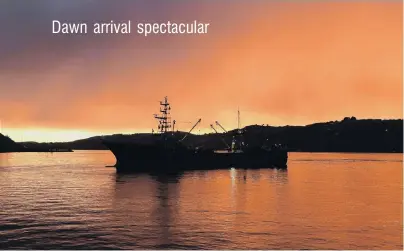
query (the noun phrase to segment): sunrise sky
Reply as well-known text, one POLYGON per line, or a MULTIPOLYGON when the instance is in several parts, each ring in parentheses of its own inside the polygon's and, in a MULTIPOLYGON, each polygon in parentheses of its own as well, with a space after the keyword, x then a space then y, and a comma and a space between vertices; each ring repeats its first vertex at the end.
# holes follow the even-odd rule
MULTIPOLYGON (((242 124, 301 125, 323 121, 340 120, 347 116, 362 118, 402 118, 402 58, 403 7, 401 1, 262 1, 258 0, 230 1, 178 1, 40 0, 36 1, 4 0, 0 3, 0 116, 2 132, 17 141, 66 141, 102 134, 142 132, 157 126, 153 114, 159 110, 158 101, 167 95, 172 104, 172 115, 178 121, 189 122, 202 118, 201 131, 209 131, 209 124, 218 119, 228 129, 237 127, 237 107, 241 110, 242 124), (210 23, 209 34, 200 36, 154 36, 146 38, 137 35, 134 27, 131 35, 77 35, 63 36, 52 34, 53 19, 71 21, 121 21, 144 22, 165 21, 189 22, 196 20, 210 23)), ((177 123, 180 130, 188 130, 192 125, 188 123, 177 123)))

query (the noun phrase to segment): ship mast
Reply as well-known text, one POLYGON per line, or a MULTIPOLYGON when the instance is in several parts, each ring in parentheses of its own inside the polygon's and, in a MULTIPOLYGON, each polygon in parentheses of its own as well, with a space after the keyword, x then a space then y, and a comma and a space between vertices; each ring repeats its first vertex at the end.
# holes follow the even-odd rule
POLYGON ((238 107, 238 133, 241 134, 240 123, 240 111, 238 107))
POLYGON ((160 114, 154 114, 154 117, 158 120, 159 124, 158 127, 158 131, 163 134, 168 132, 170 130, 171 126, 171 118, 170 113, 171 107, 169 103, 168 102, 168 98, 167 95, 164 99, 164 101, 160 101, 160 114))

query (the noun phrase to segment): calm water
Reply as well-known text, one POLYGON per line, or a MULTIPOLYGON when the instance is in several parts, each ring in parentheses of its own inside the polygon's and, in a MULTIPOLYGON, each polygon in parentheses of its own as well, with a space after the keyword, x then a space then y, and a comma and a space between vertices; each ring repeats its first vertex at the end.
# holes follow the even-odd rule
POLYGON ((231 170, 192 172, 176 177, 151 177, 147 175, 116 175, 114 168, 104 166, 114 164, 114 156, 106 151, 82 152, 71 153, 34 153, 0 154, 0 249, 17 248, 46 249, 182 249, 402 249, 403 242, 402 185, 402 154, 325 154, 291 153, 288 171, 264 170, 231 170))

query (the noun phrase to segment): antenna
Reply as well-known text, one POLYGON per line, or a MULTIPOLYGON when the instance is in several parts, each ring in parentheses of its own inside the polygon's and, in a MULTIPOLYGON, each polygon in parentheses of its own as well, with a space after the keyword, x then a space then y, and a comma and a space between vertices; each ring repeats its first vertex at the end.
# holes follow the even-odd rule
POLYGON ((240 131, 240 111, 238 107, 238 128, 240 131))

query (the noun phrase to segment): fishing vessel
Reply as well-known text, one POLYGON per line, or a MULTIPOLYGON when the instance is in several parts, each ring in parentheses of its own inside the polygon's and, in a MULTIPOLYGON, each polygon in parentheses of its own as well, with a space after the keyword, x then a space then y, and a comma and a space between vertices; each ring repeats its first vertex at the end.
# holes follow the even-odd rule
MULTIPOLYGON (((113 153, 116 159, 115 165, 117 172, 145 172, 172 173, 190 170, 204 170, 238 168, 276 168, 287 169, 288 151, 280 146, 262 147, 250 147, 244 143, 243 136, 243 130, 240 129, 240 122, 238 124, 239 127, 233 135, 231 144, 227 144, 223 138, 223 141, 226 146, 225 150, 218 150, 205 148, 202 146, 190 146, 184 143, 201 120, 200 118, 187 133, 175 132, 175 120, 171 121, 171 106, 168 101, 167 96, 160 103, 160 114, 153 115, 158 122, 158 132, 149 135, 141 140, 121 140, 117 141, 107 140, 103 140, 103 144, 113 153)), ((228 135, 229 133, 220 124, 216 120, 216 125, 220 126, 228 135)), ((240 121, 240 113, 237 120, 240 121)), ((210 126, 217 132, 212 125, 210 126)))

